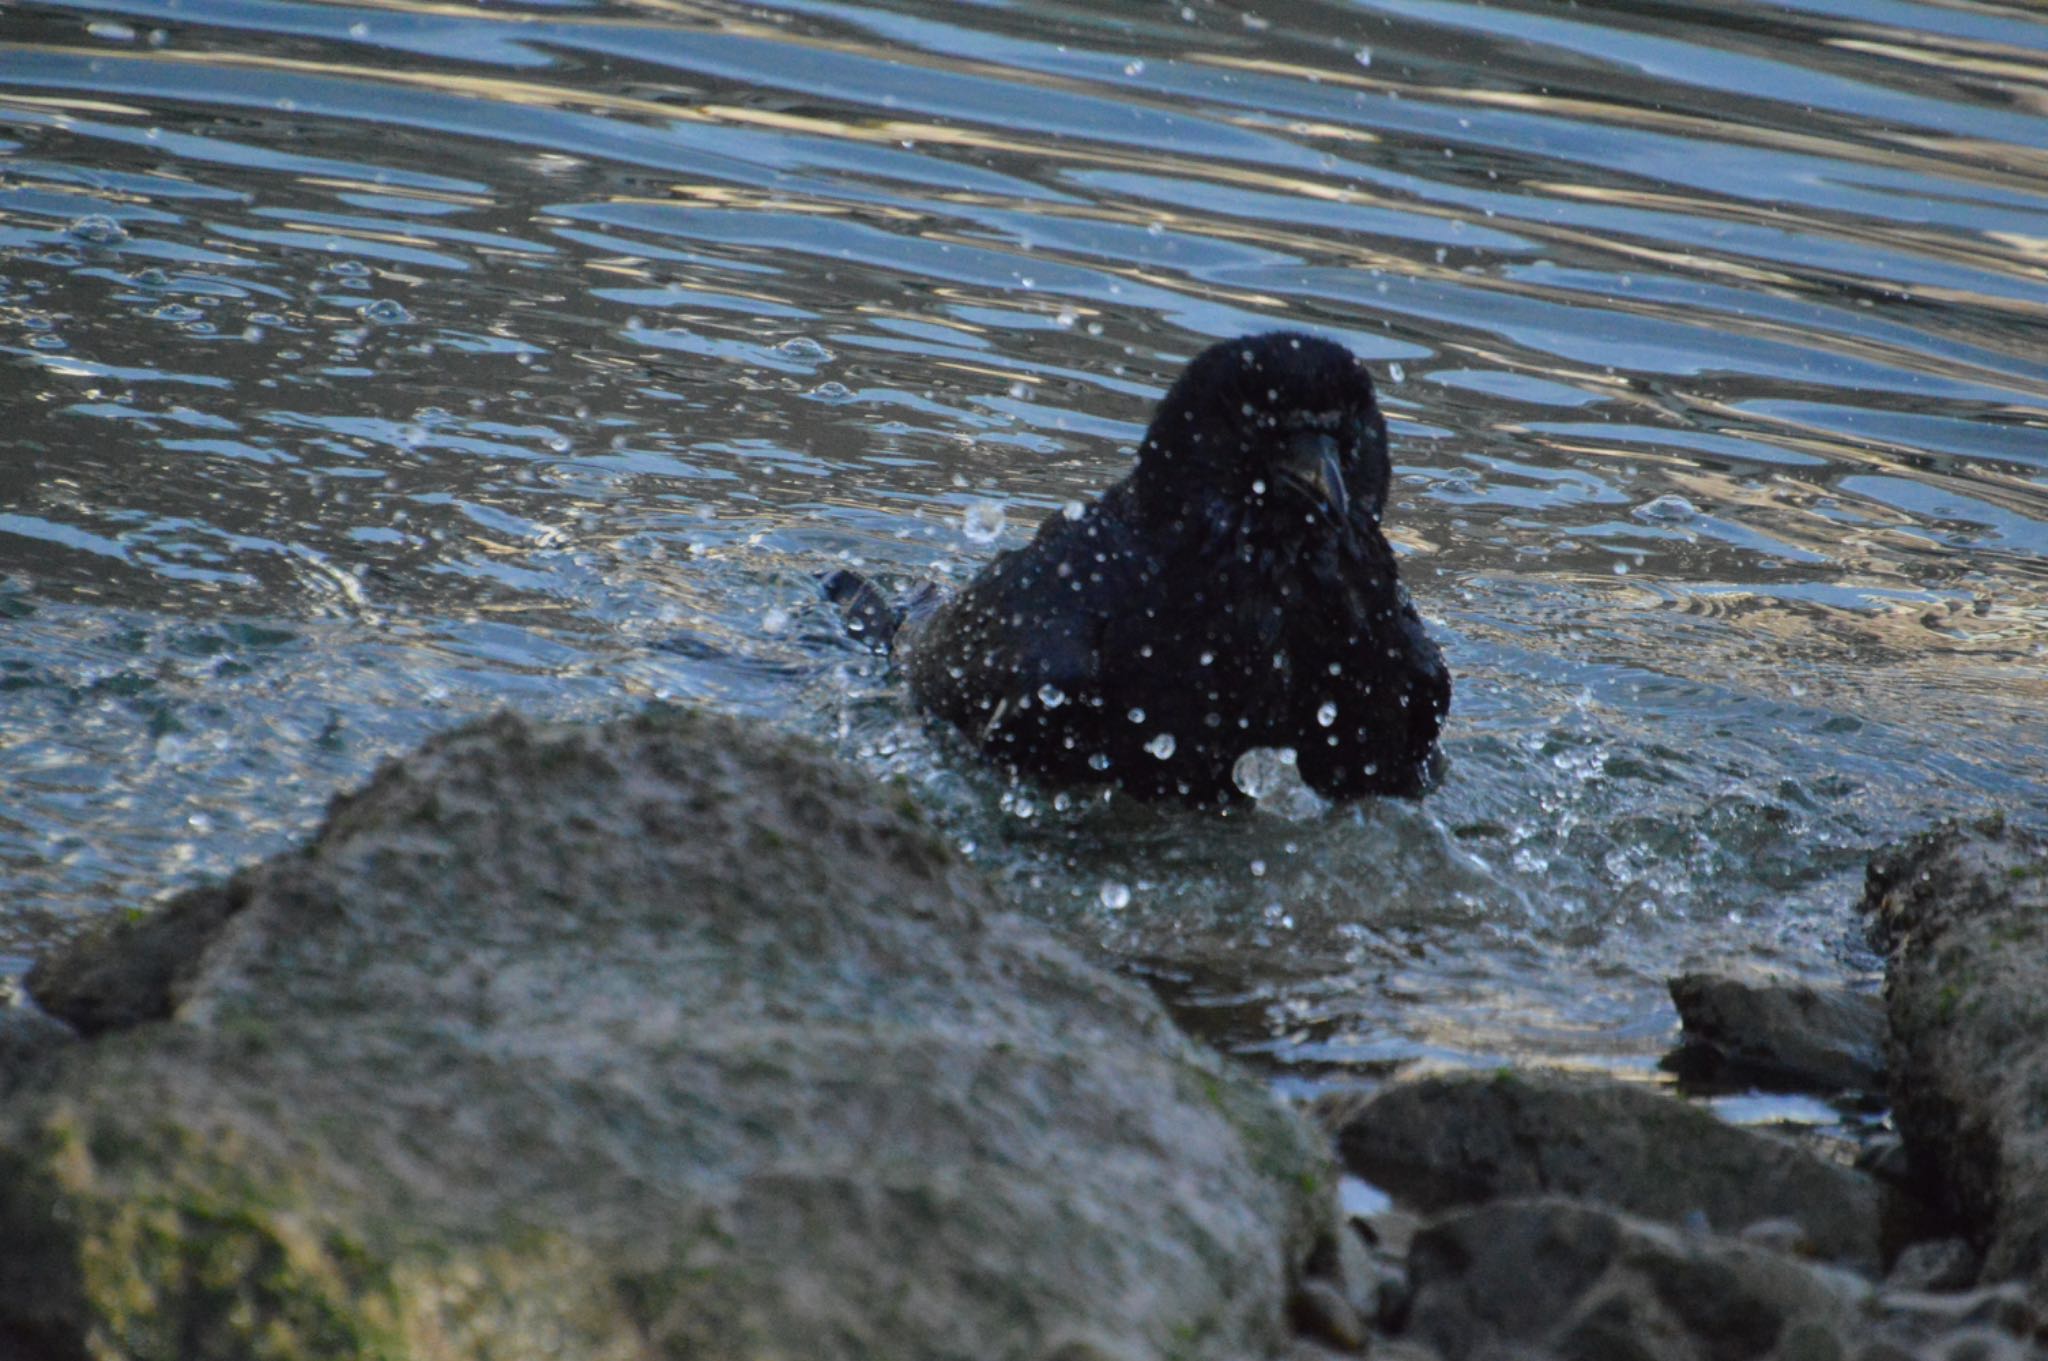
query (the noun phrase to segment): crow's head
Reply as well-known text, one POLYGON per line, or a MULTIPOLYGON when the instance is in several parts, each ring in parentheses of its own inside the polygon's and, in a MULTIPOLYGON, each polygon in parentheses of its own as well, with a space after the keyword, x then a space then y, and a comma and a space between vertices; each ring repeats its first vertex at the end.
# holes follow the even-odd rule
POLYGON ((1140 507, 1151 522, 1196 521, 1221 527, 1251 525, 1280 529, 1376 525, 1383 510, 1390 477, 1386 430, 1367 370, 1347 349, 1336 343, 1301 333, 1275 332, 1217 343, 1193 360, 1163 400, 1139 450, 1135 481, 1140 507))

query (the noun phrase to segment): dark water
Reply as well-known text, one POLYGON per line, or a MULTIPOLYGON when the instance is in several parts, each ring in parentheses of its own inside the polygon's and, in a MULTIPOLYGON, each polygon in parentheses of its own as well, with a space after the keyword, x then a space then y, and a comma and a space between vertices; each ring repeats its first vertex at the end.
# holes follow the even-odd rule
POLYGON ((1531 1058, 1646 1071, 1672 1036, 1661 980, 1685 965, 1759 963, 1832 979, 1866 971, 1853 903, 1868 850, 1944 816, 2001 806, 2032 819, 2048 796, 2048 18, 2015 6, 1858 0, 1485 6, 1435 0, 1215 3, 346 4, 242 0, 92 0, 0 8, 0 943, 20 963, 68 926, 285 845, 387 753, 496 706, 591 717, 664 696, 759 716, 918 784, 956 838, 1031 907, 1151 975, 1206 1031, 1298 1083, 1531 1058), (840 642, 813 598, 812 573, 845 560, 900 578, 962 574, 1057 508, 1121 475, 1152 400, 1208 339, 1280 323, 1335 334, 1374 364, 1394 426, 1400 480, 1390 521, 1414 591, 1458 673, 1447 784, 1429 800, 1317 812, 1279 796, 1224 819, 1000 788, 909 719, 887 674, 840 642))

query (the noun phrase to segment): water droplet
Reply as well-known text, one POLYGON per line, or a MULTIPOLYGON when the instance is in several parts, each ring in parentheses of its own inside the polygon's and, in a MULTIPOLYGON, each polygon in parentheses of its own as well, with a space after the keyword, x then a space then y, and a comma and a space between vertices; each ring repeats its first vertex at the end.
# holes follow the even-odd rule
POLYGON ((1250 872, 1255 877, 1263 877, 1267 869, 1266 862, 1261 859, 1255 859, 1250 862, 1250 872))
POLYGON ((1006 523, 1006 515, 1003 507, 998 503, 987 500, 975 500, 964 510, 962 523, 963 533, 969 540, 978 544, 991 543, 1001 535, 1006 523))
POLYGON ((352 39, 362 39, 368 37, 370 30, 368 23, 363 21, 358 21, 349 25, 347 32, 352 39))
POLYGON ((1335 722, 1338 712, 1338 705, 1333 701, 1326 701, 1318 708, 1316 715, 1317 721, 1321 727, 1329 727, 1335 722))
POLYGON ((1124 66, 1123 70, 1125 75, 1134 77, 1142 74, 1145 69, 1145 62, 1141 59, 1133 59, 1124 66))
POLYGON ((1128 885, 1113 880, 1104 882, 1099 889, 1098 898, 1104 908, 1113 911, 1124 909, 1131 900, 1131 891, 1128 885))
POLYGON ((1405 368, 1400 362, 1394 362, 1389 365, 1388 372, 1389 378, 1392 383, 1399 384, 1405 382, 1405 368))
POLYGON ((1370 67, 1372 63, 1372 49, 1368 46, 1361 46, 1353 54, 1355 62, 1363 67, 1370 67))
POLYGON ((1067 697, 1064 692, 1054 685, 1049 683, 1041 686, 1037 692, 1037 696, 1041 704, 1048 709, 1055 709, 1066 703, 1067 697))
POLYGON ((788 630, 791 620, 789 612, 783 608, 778 606, 767 609, 761 616, 760 625, 763 632, 771 636, 782 634, 788 630))
POLYGON ((1089 755, 1088 764, 1091 769, 1099 772, 1108 770, 1111 765, 1111 760, 1107 754, 1099 751, 1089 755))
POLYGON ((1144 722, 1146 716, 1144 708, 1139 707, 1134 707, 1128 712, 1127 717, 1130 722, 1134 724, 1139 724, 1144 722))
POLYGON ((1032 393, 1030 385, 1021 379, 1010 384, 1007 390, 1009 395, 1013 400, 1022 401, 1027 401, 1031 399, 1032 393))
POLYGON ((1086 509, 1084 503, 1078 500, 1069 500, 1061 507, 1061 514, 1070 521, 1077 521, 1084 516, 1086 509))
POLYGON ((1162 732, 1145 744, 1145 750, 1161 761, 1171 758, 1176 748, 1176 741, 1172 733, 1162 732))

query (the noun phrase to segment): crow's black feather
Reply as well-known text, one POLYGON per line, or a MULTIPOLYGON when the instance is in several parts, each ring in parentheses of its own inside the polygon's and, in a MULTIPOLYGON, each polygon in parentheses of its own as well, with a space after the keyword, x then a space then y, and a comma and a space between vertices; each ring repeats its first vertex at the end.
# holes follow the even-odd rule
POLYGON ((1076 516, 1054 515, 1025 547, 1002 554, 950 600, 897 612, 861 580, 835 581, 833 593, 873 641, 886 633, 918 705, 959 728, 989 756, 1020 774, 1056 784, 1113 783, 1137 795, 1207 802, 1237 798, 1232 769, 1250 748, 1294 748, 1305 782, 1329 798, 1420 794, 1450 697, 1450 675, 1398 580, 1396 557, 1379 528, 1390 479, 1385 427, 1365 368, 1342 346, 1303 334, 1273 333, 1219 343, 1195 358, 1162 402, 1139 450, 1136 469, 1076 516))

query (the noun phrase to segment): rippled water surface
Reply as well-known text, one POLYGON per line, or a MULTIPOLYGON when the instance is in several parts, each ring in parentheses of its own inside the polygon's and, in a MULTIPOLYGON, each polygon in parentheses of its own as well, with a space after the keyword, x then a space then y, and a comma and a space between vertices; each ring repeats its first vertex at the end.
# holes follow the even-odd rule
POLYGON ((284 845, 387 753, 501 704, 559 717, 613 714, 652 696, 698 701, 812 735, 921 787, 954 836, 1028 905, 1153 978, 1201 1029, 1300 1084, 1532 1057, 1642 1070, 1672 1037, 1661 980, 1688 964, 1762 963, 1835 978, 1865 969, 1853 904, 1867 851, 1942 816, 2000 805, 2032 818, 2048 794, 2048 20, 2014 5, 1876 0, 1479 6, 1446 0, 1210 3, 294 3, 289 0, 81 0, 0 8, 0 947, 20 962, 75 923, 284 845), (895 580, 960 575, 1119 474, 1164 383, 1208 340, 1280 323, 1332 333, 1371 361, 1393 424, 1399 481, 1389 522, 1414 593, 1457 672, 1446 784, 1430 798, 1314 813, 1279 797, 1227 818, 1005 788, 914 722, 887 672, 843 641, 814 597, 813 572, 850 560, 895 580))

